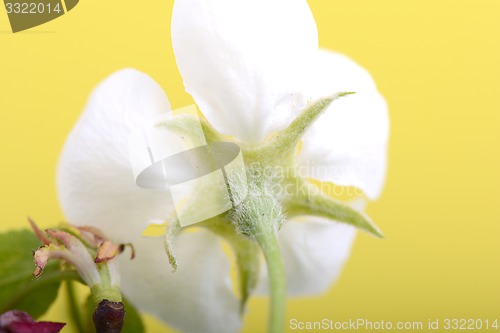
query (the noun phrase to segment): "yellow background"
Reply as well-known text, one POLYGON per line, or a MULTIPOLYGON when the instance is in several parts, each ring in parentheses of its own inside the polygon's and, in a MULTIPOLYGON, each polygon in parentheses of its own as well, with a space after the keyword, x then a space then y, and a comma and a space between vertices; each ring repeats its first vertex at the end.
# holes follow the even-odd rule
MULTIPOLYGON (((287 317, 302 320, 366 318, 373 321, 425 321, 436 318, 500 318, 500 191, 500 127, 500 0, 343 1, 331 0, 310 0, 310 4, 317 21, 321 46, 344 52, 368 69, 375 78, 390 107, 391 131, 388 179, 384 193, 379 201, 370 205, 368 211, 388 237, 383 241, 361 233, 339 281, 322 297, 289 300, 287 317)), ((56 161, 64 140, 83 107, 90 90, 109 73, 124 67, 135 67, 153 76, 167 92, 174 108, 190 105, 191 99, 184 91, 172 51, 169 30, 172 1, 82 0, 76 8, 61 18, 23 33, 11 34, 4 9, 0 11, 0 231, 26 226, 26 216, 31 215, 44 227, 62 221, 62 215, 57 202, 54 183, 56 161)), ((252 299, 243 332, 263 332, 266 326, 267 302, 263 299, 252 299)), ((63 301, 45 316, 54 320, 67 321, 63 301)), ((169 332, 149 317, 148 332, 169 332)))

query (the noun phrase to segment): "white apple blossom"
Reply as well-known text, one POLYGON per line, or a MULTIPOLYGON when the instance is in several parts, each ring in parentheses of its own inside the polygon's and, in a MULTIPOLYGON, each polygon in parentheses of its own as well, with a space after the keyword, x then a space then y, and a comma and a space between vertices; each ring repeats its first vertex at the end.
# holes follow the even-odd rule
MULTIPOLYGON (((260 162, 274 166, 292 166, 301 170, 300 179, 311 179, 360 188, 370 200, 379 197, 385 178, 388 118, 386 105, 367 71, 343 55, 318 48, 317 29, 306 0, 175 0, 172 21, 172 42, 178 66, 186 87, 206 119, 225 140, 232 140, 242 146, 245 162, 260 162), (357 93, 331 103, 327 99, 317 121, 309 120, 306 133, 300 133, 299 149, 291 142, 291 160, 279 158, 280 146, 271 151, 264 148, 282 133, 288 133, 289 126, 314 103, 339 91, 351 91, 357 93)), ((58 191, 63 210, 69 222, 81 226, 94 226, 118 243, 134 242, 136 250, 136 260, 121 260, 122 290, 139 309, 152 313, 174 327, 186 332, 236 332, 241 324, 240 303, 231 286, 229 260, 221 247, 221 234, 205 227, 182 233, 172 241, 178 267, 174 273, 168 263, 163 238, 140 237, 142 232, 150 223, 165 222, 172 214, 172 206, 168 204, 168 191, 152 191, 138 187, 133 178, 129 159, 128 140, 138 124, 170 110, 170 104, 164 92, 153 79, 135 70, 127 69, 115 73, 97 87, 65 145, 58 168, 58 191)), ((307 207, 287 198, 277 198, 287 219, 278 233, 283 258, 288 295, 309 295, 324 292, 337 276, 349 254, 356 230, 351 226, 332 221, 333 217, 321 203, 307 207)), ((266 292, 267 274, 263 268, 259 283, 248 288, 266 292)), ((348 217, 337 221, 357 225, 348 217)), ((363 228, 376 234, 376 229, 363 228)), ((250 279, 257 273, 249 272, 250 279)))

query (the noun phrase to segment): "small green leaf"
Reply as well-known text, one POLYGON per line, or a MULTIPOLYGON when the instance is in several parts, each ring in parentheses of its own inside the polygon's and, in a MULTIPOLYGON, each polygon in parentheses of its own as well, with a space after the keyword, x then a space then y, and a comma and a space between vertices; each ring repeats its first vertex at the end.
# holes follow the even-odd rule
POLYGON ((42 276, 35 280, 32 274, 35 267, 33 260, 33 251, 40 247, 41 243, 32 231, 25 230, 18 230, 0 234, 0 313, 13 309, 17 309, 29 313, 32 317, 37 318, 47 311, 56 298, 60 285, 62 279, 73 277, 71 271, 65 272, 61 272, 58 265, 54 263, 47 265, 42 276))

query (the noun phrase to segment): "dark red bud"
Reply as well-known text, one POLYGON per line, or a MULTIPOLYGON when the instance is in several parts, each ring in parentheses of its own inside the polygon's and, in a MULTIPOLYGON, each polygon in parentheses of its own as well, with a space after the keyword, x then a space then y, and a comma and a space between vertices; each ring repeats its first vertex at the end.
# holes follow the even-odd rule
POLYGON ((122 302, 112 302, 104 298, 99 304, 95 310, 93 316, 93 320, 95 327, 97 333, 120 333, 122 330, 125 314, 125 310, 124 306, 122 302))

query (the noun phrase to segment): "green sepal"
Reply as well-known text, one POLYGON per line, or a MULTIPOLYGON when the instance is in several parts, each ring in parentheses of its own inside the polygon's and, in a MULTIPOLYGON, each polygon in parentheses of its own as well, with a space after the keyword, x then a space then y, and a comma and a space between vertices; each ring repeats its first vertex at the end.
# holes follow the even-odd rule
POLYGON ((332 102, 339 98, 349 95, 354 94, 354 92, 341 92, 331 96, 317 100, 304 109, 291 123, 288 127, 280 131, 274 133, 266 139, 263 145, 257 149, 246 149, 246 157, 256 161, 265 161, 270 157, 274 160, 279 160, 285 158, 292 158, 296 148, 305 133, 325 110, 329 107, 332 102))
MULTIPOLYGON (((381 231, 372 221, 368 216, 344 203, 316 190, 311 189, 307 190, 297 191, 297 195, 293 197, 287 198, 284 204, 284 209, 287 216, 290 217, 301 215, 318 216, 345 223, 360 229, 380 238, 384 237, 381 231)), ((301 184, 305 188, 315 186, 311 184, 301 184)))
POLYGON ((180 233, 182 231, 182 227, 180 225, 177 219, 169 223, 166 228, 165 237, 165 251, 167 255, 170 264, 172 267, 174 273, 177 269, 177 257, 176 259, 173 243, 175 239, 180 233))
POLYGON ((180 135, 191 139, 195 142, 202 142, 204 138, 207 143, 223 141, 222 135, 215 130, 210 123, 203 118, 197 118, 192 115, 188 114, 180 114, 171 119, 158 123, 157 126, 162 127, 175 132, 180 135), (192 137, 198 134, 203 134, 205 138, 199 137, 192 137), (202 133, 199 132, 199 127, 201 124, 202 133))
POLYGON ((260 255, 259 257, 260 250, 257 243, 240 236, 238 236, 229 242, 236 257, 238 272, 240 295, 240 313, 243 314, 248 300, 258 283, 260 267, 260 255))
POLYGON ((260 248, 256 242, 237 233, 233 225, 222 217, 215 217, 198 224, 226 240, 230 246, 236 258, 236 261, 238 273, 240 298, 240 314, 244 313, 247 302, 258 282, 260 270, 260 248))

